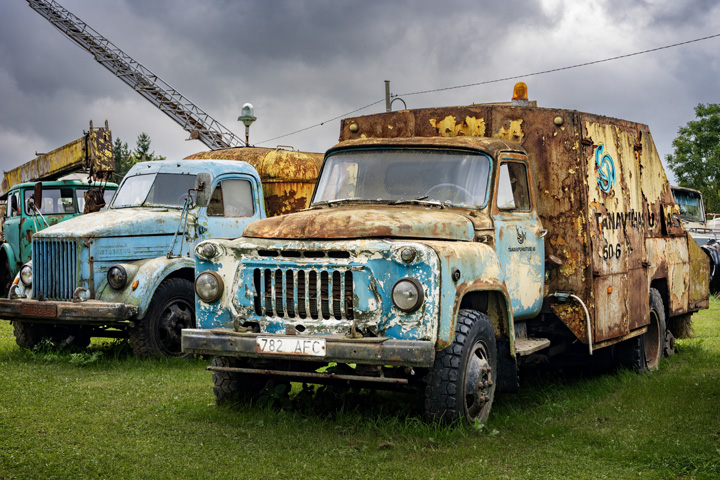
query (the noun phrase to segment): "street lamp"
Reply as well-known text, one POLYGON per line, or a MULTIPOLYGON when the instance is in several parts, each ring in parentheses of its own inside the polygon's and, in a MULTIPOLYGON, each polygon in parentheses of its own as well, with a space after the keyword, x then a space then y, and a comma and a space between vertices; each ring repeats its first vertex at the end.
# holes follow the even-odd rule
POLYGON ((241 112, 242 114, 238 117, 238 121, 240 121, 245 125, 246 141, 245 139, 246 146, 249 146, 249 126, 257 119, 254 115, 254 109, 253 105, 249 103, 245 103, 242 108, 241 112))

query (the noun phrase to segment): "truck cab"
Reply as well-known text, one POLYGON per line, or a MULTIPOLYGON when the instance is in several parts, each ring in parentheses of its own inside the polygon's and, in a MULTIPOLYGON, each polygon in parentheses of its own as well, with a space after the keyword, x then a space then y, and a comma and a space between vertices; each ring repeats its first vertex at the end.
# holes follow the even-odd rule
POLYGON ((7 206, 2 228, 3 238, 0 255, 0 296, 6 297, 12 281, 23 264, 31 260, 31 238, 34 233, 48 227, 83 214, 85 203, 85 193, 92 189, 102 188, 105 204, 108 206, 118 186, 112 183, 96 183, 79 180, 60 180, 58 181, 31 182, 15 185, 8 191, 6 203, 7 206), (42 190, 40 203, 35 203, 35 192, 38 187, 42 190))
MULTIPOLYGON (((231 158, 264 159, 305 162, 314 167, 317 163, 308 153, 246 148, 223 153, 231 159, 192 159, 138 163, 128 172, 107 210, 83 216, 46 229, 32 237, 33 262, 21 268, 18 282, 11 291, 11 299, 0 301, 0 317, 13 321, 18 345, 29 349, 43 337, 84 347, 93 336, 129 337, 133 352, 140 356, 180 356, 180 329, 195 326, 193 282, 194 276, 194 260, 191 255, 197 243, 212 238, 233 238, 239 236, 247 224, 266 217, 266 205, 261 176, 252 164, 231 158)), ((318 171, 309 169, 310 179, 292 179, 312 186, 318 171)))

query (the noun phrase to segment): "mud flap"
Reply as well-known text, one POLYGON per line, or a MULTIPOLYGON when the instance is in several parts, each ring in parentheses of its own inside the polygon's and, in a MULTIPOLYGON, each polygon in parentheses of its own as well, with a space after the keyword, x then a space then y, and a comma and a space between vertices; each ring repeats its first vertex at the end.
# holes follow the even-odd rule
POLYGON ((516 358, 510 354, 510 345, 508 339, 501 339, 497 341, 497 369, 498 371, 496 387, 497 391, 513 393, 517 393, 519 390, 518 370, 516 358))

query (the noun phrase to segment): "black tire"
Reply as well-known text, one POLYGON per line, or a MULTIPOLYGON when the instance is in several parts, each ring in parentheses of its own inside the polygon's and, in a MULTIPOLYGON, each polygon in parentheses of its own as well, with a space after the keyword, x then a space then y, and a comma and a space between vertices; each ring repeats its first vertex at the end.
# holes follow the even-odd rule
POLYGON ((85 349, 90 343, 90 335, 88 331, 81 326, 72 326, 58 327, 51 325, 14 321, 13 326, 16 342, 21 349, 26 349, 30 350, 42 342, 43 339, 47 339, 53 348, 73 347, 79 349, 85 349))
POLYGON ((133 353, 140 357, 184 357, 189 356, 181 351, 181 330, 187 328, 194 328, 196 324, 195 315, 195 299, 192 281, 180 278, 170 278, 161 283, 154 294, 145 316, 140 320, 136 320, 129 333, 130 343, 133 353))
POLYGON ((12 282, 14 279, 11 274, 10 267, 9 259, 5 253, 0 255, 0 298, 7 298, 9 293, 12 282))
POLYGON ((664 307, 661 295, 658 290, 651 288, 649 297, 650 317, 650 322, 647 326, 648 330, 642 335, 627 340, 617 345, 618 363, 624 367, 640 371, 656 370, 663 355, 666 350, 668 340, 664 307))
MULTIPOLYGON (((265 375, 257 374, 245 374, 236 372, 218 371, 212 371, 213 391, 218 405, 253 400, 262 394, 266 389, 275 383, 265 375)), ((243 360, 232 357, 221 357, 213 357, 212 362, 212 367, 230 367, 235 368, 248 366, 247 360, 243 360)))
POLYGON ((459 421, 471 424, 475 422, 484 423, 488 418, 494 397, 497 378, 497 347, 493 328, 485 314, 472 310, 459 310, 454 340, 450 346, 437 353, 434 364, 427 377, 425 393, 425 421, 447 424, 459 421))

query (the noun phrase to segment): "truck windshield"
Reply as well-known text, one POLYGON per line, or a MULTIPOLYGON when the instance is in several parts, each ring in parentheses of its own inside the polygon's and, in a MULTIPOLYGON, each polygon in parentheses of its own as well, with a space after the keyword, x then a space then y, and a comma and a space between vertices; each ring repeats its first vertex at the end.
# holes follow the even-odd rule
POLYGON ((340 151, 332 154, 326 159, 312 204, 342 200, 393 202, 418 200, 463 206, 482 206, 486 205, 489 180, 490 158, 483 154, 475 152, 422 149, 379 149, 375 150, 340 151))
POLYGON ((125 179, 113 200, 112 208, 118 208, 148 206, 183 207, 188 194, 188 190, 195 187, 196 175, 181 174, 155 173, 157 174, 138 175, 125 179))
POLYGON ((697 222, 704 223, 705 219, 701 203, 701 197, 699 193, 686 190, 673 189, 672 191, 675 201, 679 208, 681 217, 685 222, 697 222))

